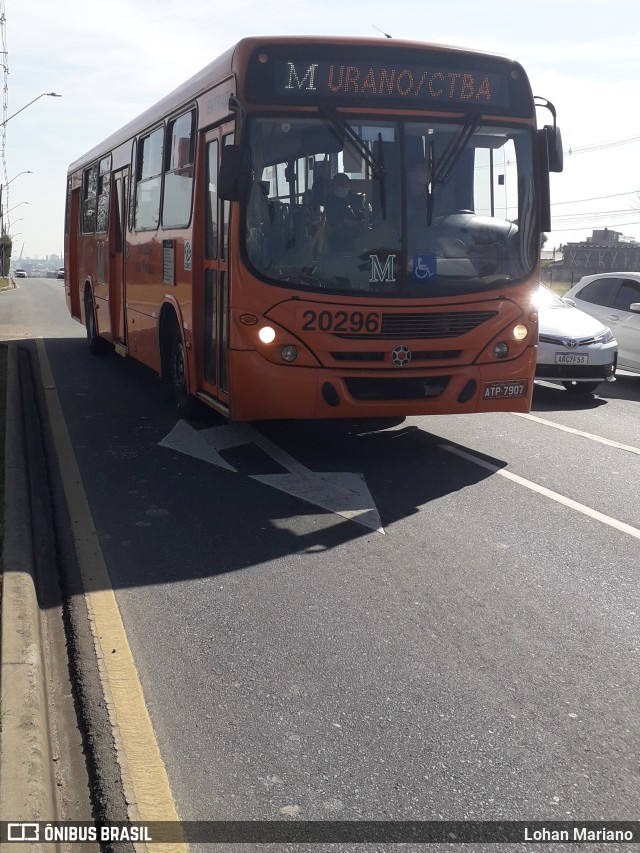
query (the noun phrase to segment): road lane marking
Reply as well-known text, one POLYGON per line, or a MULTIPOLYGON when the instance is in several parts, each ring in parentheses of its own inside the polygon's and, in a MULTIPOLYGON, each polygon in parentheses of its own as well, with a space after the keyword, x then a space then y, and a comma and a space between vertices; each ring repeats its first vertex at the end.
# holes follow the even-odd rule
POLYGON ((577 435, 599 443, 639 455, 640 455, 640 448, 624 444, 599 436, 563 425, 529 414, 512 412, 511 414, 537 422, 571 434, 577 435))
POLYGON ((218 448, 210 442, 203 441, 204 437, 184 420, 180 420, 173 429, 163 440, 159 442, 159 446, 166 447, 194 457, 232 472, 237 473, 237 469, 228 463, 221 455, 219 451, 222 447, 218 448))
POLYGON ((246 424, 230 424, 197 431, 184 421, 179 421, 171 432, 158 445, 195 457, 237 473, 236 469, 222 457, 221 451, 254 443, 289 473, 283 474, 259 474, 247 475, 252 479, 360 524, 384 535, 385 533, 379 514, 362 474, 355 472, 314 472, 307 468, 284 450, 258 431, 246 424))
POLYGON ((512 473, 489 462, 475 455, 468 453, 450 445, 440 444, 440 448, 499 475, 563 505, 640 540, 640 530, 630 525, 611 517, 529 480, 512 473))
MULTIPOLYGON (((82 576, 99 669, 120 766, 131 822, 179 821, 165 766, 159 750, 135 665, 94 524, 43 340, 37 338, 36 343, 48 412, 68 509, 74 543, 82 576)), ((149 844, 144 847, 150 853, 187 853, 187 844, 149 844)))

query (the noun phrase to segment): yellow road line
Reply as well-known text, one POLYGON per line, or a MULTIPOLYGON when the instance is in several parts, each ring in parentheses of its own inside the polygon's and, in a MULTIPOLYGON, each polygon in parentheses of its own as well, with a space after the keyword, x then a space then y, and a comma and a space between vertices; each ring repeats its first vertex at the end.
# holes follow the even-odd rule
MULTIPOLYGON (((165 766, 159 750, 128 641, 95 528, 43 341, 39 338, 36 343, 50 421, 68 508, 74 542, 83 581, 102 683, 107 704, 129 809, 129 816, 131 821, 179 821, 165 766)), ((187 844, 149 844, 135 846, 150 853, 186 853, 187 844)))

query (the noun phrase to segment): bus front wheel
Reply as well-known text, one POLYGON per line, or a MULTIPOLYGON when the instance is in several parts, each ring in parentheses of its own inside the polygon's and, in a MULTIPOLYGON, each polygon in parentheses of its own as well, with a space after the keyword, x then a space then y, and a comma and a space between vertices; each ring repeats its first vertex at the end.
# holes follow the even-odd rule
POLYGON ((88 291, 85 298, 86 331, 88 347, 91 354, 96 355, 102 355, 106 353, 108 348, 107 342, 99 336, 96 323, 94 302, 92 292, 88 291))
POLYGON ((188 392, 187 379, 187 364, 185 346, 178 327, 174 326, 170 338, 167 363, 167 378, 171 388, 175 405, 180 416, 184 418, 192 418, 197 412, 197 399, 188 392))

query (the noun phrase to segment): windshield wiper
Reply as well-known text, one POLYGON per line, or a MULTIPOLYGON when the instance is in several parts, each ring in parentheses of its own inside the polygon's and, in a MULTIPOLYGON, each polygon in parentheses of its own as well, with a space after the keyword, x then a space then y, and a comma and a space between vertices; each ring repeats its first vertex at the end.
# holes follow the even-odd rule
POLYGON ((446 184, 449 179, 451 171, 466 147, 467 143, 478 127, 480 122, 480 117, 476 114, 468 116, 464 124, 458 133, 451 141, 443 153, 441 160, 437 165, 433 164, 435 171, 431 174, 436 176, 433 179, 433 183, 440 184, 446 184))
POLYGON ((433 138, 431 138, 428 147, 428 159, 427 164, 428 168, 427 199, 427 225, 428 227, 432 225, 433 213, 434 195, 433 188, 434 188, 435 160, 434 145, 433 138))
MULTIPOLYGON (((378 159, 344 117, 335 110, 326 108, 319 111, 321 115, 329 120, 332 124, 343 132, 362 156, 371 169, 372 177, 380 181, 380 188, 381 210, 383 219, 386 219, 386 170, 382 161, 382 157, 378 159)), ((382 156, 382 133, 379 134, 380 152, 382 156)))

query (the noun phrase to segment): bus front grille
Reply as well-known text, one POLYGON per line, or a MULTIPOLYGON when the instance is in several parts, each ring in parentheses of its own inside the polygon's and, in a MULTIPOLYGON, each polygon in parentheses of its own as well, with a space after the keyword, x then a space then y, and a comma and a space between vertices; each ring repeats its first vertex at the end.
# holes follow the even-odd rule
MULTIPOLYGON (((331 357, 336 361, 357 363, 355 362, 378 362, 389 360, 390 350, 386 351, 367 352, 355 351, 336 351, 330 353, 331 357)), ((463 351, 461 350, 448 350, 420 351, 412 350, 412 362, 423 361, 454 361, 460 357, 463 351)))
POLYGON ((395 314, 385 313, 382 317, 380 331, 374 334, 350 334, 334 333, 336 337, 347 339, 369 340, 400 339, 405 340, 414 339, 452 338, 466 334, 497 315, 497 311, 462 311, 458 312, 423 313, 419 314, 395 314))
POLYGON ((422 399, 440 396, 449 383, 449 377, 445 376, 429 377, 347 378, 345 380, 349 393, 354 399, 362 401, 384 401, 422 399))

